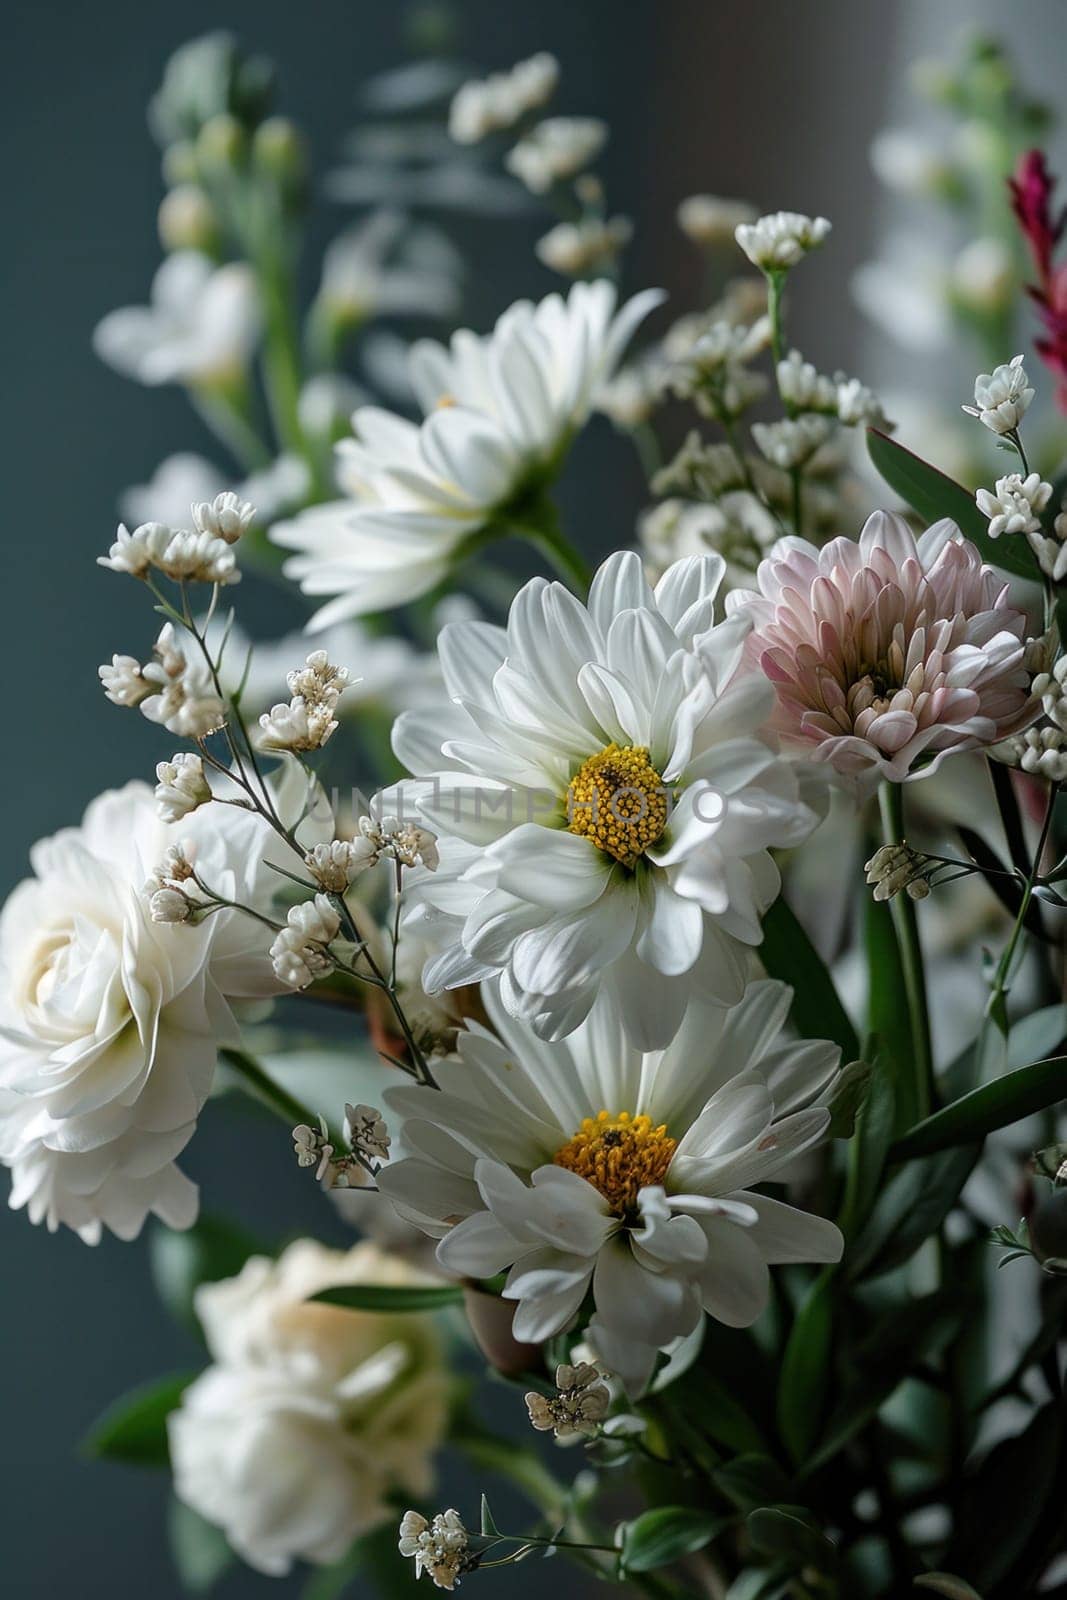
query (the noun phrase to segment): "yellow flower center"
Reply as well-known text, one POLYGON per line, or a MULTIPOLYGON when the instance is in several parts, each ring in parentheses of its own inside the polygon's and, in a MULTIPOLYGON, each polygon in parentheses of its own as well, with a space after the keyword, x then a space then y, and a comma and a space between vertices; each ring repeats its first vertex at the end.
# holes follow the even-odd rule
POLYGON ((584 1119, 579 1130, 552 1158, 555 1164, 575 1173, 592 1184, 607 1201, 617 1216, 635 1212, 639 1192, 642 1188, 662 1183, 677 1147, 677 1141, 669 1136, 665 1124, 654 1126, 647 1114, 633 1115, 624 1111, 613 1117, 607 1110, 601 1110, 596 1117, 584 1119))
POLYGON ((647 848, 661 838, 669 816, 669 796, 661 775, 652 767, 647 747, 625 747, 612 743, 580 765, 569 786, 567 798, 569 832, 588 838, 599 848, 624 865, 632 867, 647 848))

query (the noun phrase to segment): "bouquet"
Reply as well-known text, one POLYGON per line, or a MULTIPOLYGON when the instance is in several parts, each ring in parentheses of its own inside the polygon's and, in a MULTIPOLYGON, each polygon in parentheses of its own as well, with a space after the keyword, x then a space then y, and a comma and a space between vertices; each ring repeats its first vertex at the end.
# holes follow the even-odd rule
MULTIPOLYGON (((921 81, 964 141, 951 159, 894 132, 875 147, 879 173, 949 219, 965 242, 924 303, 980 377, 918 433, 933 449, 908 450, 872 388, 793 346, 788 314, 832 235, 828 219, 703 194, 681 199, 677 220, 704 265, 704 298, 682 312, 654 288, 620 293, 631 220, 611 212, 595 168, 608 128, 552 109, 560 67, 546 52, 479 80, 438 52, 372 81, 330 196, 362 214, 328 246, 310 300, 297 270, 312 193, 300 130, 275 110, 273 69, 220 34, 179 49, 149 110, 167 186, 158 221, 165 255, 146 306, 112 311, 95 332, 103 361, 144 385, 180 384, 231 464, 178 453, 122 501, 126 519, 99 564, 143 606, 100 678, 106 700, 158 730, 156 773, 95 798, 81 822, 42 842, 2 913, 0 1156, 31 1222, 133 1240, 151 1217, 152 1253, 189 1292, 208 1349, 205 1370, 120 1399, 88 1441, 97 1456, 170 1464, 174 1555, 189 1586, 206 1589, 235 1557, 272 1576, 309 1562, 314 1600, 370 1579, 382 1594, 508 1583, 514 1562, 552 1558, 657 1600, 942 1594, 956 1600, 1067 1593, 1067 1456, 1060 1348, 1067 1268, 1063 920, 1067 897, 1067 514, 1064 424, 1067 344, 1062 211, 1038 140, 1048 122, 988 40, 921 81), (200 1204, 179 1160, 217 1096, 241 1091, 278 1117, 277 1162, 295 1160, 360 1238, 345 1250, 301 1237, 268 1255, 200 1204), (646 507, 596 568, 559 513, 557 487, 585 432, 608 418, 643 468, 646 507), (465 319, 456 218, 518 219, 555 215, 535 248, 563 288, 465 319), (285 586, 303 624, 280 641, 255 643, 240 622, 239 583, 285 586), (1012 354, 1029 300, 1041 324, 1034 355, 1012 354)), ((857 296, 891 324, 904 285, 880 262, 857 274, 857 296)))

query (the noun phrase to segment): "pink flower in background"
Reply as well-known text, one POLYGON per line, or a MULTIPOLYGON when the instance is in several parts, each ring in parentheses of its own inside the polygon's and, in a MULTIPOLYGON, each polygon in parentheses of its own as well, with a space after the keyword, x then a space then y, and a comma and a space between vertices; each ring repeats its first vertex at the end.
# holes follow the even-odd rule
POLYGON ((1067 209, 1053 210, 1052 197, 1057 180, 1049 172, 1044 152, 1032 150, 1021 156, 1015 177, 1008 180, 1012 206, 1035 263, 1039 278, 1038 284, 1029 286, 1028 291, 1037 307, 1046 332, 1034 341, 1036 349, 1057 379, 1057 403, 1062 411, 1067 411, 1067 262, 1055 267, 1053 256, 1067 226, 1067 209))
POLYGON ((838 537, 821 550, 797 537, 781 539, 758 569, 759 592, 737 590, 727 598, 728 611, 745 610, 754 622, 746 647, 752 666, 761 668, 777 689, 778 708, 774 724, 784 738, 868 787, 884 777, 897 782, 931 772, 946 754, 998 741, 1031 720, 1029 677, 1023 665, 1026 618, 1008 603, 1006 587, 951 521, 937 522, 916 540, 901 517, 879 511, 869 518, 858 541, 838 537))

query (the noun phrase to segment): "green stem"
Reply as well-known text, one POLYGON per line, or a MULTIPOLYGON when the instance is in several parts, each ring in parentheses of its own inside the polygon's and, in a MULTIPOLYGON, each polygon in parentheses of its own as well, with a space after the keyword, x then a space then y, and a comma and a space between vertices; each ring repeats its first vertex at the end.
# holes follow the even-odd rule
POLYGON ((238 1048, 226 1047, 220 1051, 220 1058, 238 1074, 250 1095, 285 1121, 290 1130, 301 1124, 315 1127, 318 1116, 274 1081, 253 1057, 238 1048))
POLYGON ((768 290, 768 315, 770 323, 772 356, 776 367, 784 358, 784 331, 782 309, 782 302, 785 273, 781 271, 766 271, 768 290))
POLYGON ((1006 995, 1016 953, 1040 871, 1040 866, 1051 827, 1059 786, 1053 783, 1050 787, 1044 820, 1024 886, 1021 900, 1009 940, 998 963, 986 1009, 986 1017, 992 1020, 1002 1034, 1007 1035, 1006 995))
POLYGON ((270 452, 250 418, 246 393, 240 394, 228 387, 200 385, 190 387, 188 392, 191 402, 204 422, 235 458, 245 472, 253 472, 270 464, 270 452))
MULTIPOLYGON (((891 908, 901 959, 912 1044, 914 1072, 914 1107, 918 1121, 930 1115, 934 1102, 933 1059, 923 962, 914 901, 904 892, 892 898, 891 908)), ((904 842, 902 787, 898 784, 883 782, 879 797, 884 842, 889 845, 904 842)))
POLYGON ((522 522, 513 525, 514 531, 540 550, 559 575, 575 592, 581 600, 587 595, 592 575, 590 567, 581 553, 567 538, 561 528, 554 508, 547 502, 539 509, 540 513, 537 522, 522 522))

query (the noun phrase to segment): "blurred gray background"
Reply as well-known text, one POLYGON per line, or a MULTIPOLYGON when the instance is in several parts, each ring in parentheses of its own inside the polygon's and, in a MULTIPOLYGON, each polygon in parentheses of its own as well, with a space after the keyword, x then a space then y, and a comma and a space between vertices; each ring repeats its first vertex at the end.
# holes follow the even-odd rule
MULTIPOLYGON (((146 6, 142 0, 40 1, 8 8, 1 70, 4 117, 5 506, 6 604, 0 646, 10 709, 0 797, 0 889, 22 877, 34 838, 75 820, 94 792, 142 774, 165 752, 144 722, 105 705, 94 669, 115 650, 143 648, 148 625, 138 594, 92 565, 113 534, 116 495, 176 449, 213 451, 178 390, 143 390, 98 365, 88 343, 95 320, 114 306, 142 301, 160 254, 153 222, 162 187, 143 112, 169 50, 204 29, 226 27, 281 64, 283 107, 306 128, 320 173, 355 120, 356 83, 405 59, 403 6, 348 0, 146 6)), ((672 225, 677 199, 699 188, 832 217, 833 241, 797 295, 796 335, 817 332, 820 367, 856 367, 861 334, 847 294, 849 271, 871 250, 880 200, 866 163, 869 140, 900 96, 903 61, 936 46, 983 9, 971 3, 753 5, 750 0, 546 0, 530 7, 478 0, 458 5, 460 54, 482 69, 500 68, 539 48, 554 51, 564 67, 560 109, 605 116, 613 130, 603 170, 612 207, 638 219, 627 288, 660 282, 680 298, 696 292, 699 262, 672 225)), ((149 1280, 144 1241, 87 1248, 70 1234, 52 1238, 0 1209, 4 1294, 0 1413, 4 1419, 0 1485, 4 1596, 177 1596, 163 1530, 166 1485, 162 1477, 78 1459, 77 1440, 110 1400, 136 1382, 198 1362, 198 1348, 160 1309, 149 1280)), ((224 1107, 210 1109, 184 1159, 209 1209, 231 1211, 266 1238, 312 1229, 342 1241, 345 1236, 291 1159, 283 1129, 224 1107)), ((626 446, 601 422, 582 444, 566 478, 568 522, 595 553, 630 541, 639 480, 626 446)), ((552 282, 530 253, 537 222, 496 223, 482 327, 517 294, 545 292, 552 282)), ((1045 49, 1056 6, 1032 0, 1012 8, 1011 33, 1051 85, 1064 52, 1045 49)), ((301 1579, 274 1581, 238 1570, 219 1586, 221 1597, 298 1593, 301 1579)), ((311 256, 346 218, 323 200, 313 223, 311 256)), ((550 1575, 557 1593, 577 1596, 582 1582, 560 1563, 550 1575)), ((474 1580, 488 1590, 516 1582, 511 1573, 474 1580)))

